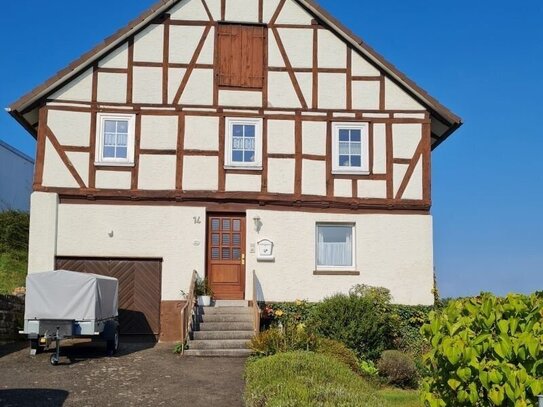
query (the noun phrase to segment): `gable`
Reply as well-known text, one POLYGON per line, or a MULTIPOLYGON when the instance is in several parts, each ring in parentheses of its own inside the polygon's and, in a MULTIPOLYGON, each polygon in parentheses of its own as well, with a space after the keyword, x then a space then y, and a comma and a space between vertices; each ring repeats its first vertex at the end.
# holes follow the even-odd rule
POLYGON ((309 0, 163 0, 129 26, 110 38, 100 47, 87 54, 64 71, 11 106, 12 114, 28 128, 37 125, 36 103, 42 99, 92 101, 92 64, 98 65, 101 84, 97 91, 101 103, 122 103, 126 101, 155 104, 187 104, 204 105, 213 102, 213 89, 202 84, 213 82, 213 73, 203 65, 213 65, 214 55, 215 22, 220 20, 256 24, 268 24, 271 28, 268 38, 268 56, 269 66, 277 69, 269 74, 269 101, 271 107, 296 108, 315 108, 315 100, 322 109, 347 109, 430 110, 436 122, 435 136, 441 140, 461 125, 460 119, 441 105, 394 68, 326 12, 309 0), (316 40, 318 48, 318 68, 331 71, 319 73, 318 82, 323 84, 320 94, 314 95, 314 81, 309 72, 298 71, 292 76, 280 68, 309 69, 313 64, 314 53, 309 51, 316 40), (385 106, 379 105, 377 91, 378 83, 365 79, 385 75, 385 106), (166 26, 158 23, 157 18, 167 12, 172 20, 187 22, 166 26), (364 80, 353 82, 352 89, 344 86, 349 76, 364 80), (352 106, 339 102, 353 92, 352 106), (322 26, 314 34, 310 28, 316 21, 322 26), (135 65, 132 72, 128 73, 130 54, 135 65), (134 80, 134 89, 130 92, 127 81, 134 80), (346 69, 350 63, 350 73, 338 72, 346 69), (166 63, 170 66, 164 69, 158 65, 166 63), (192 61, 197 65, 187 70, 192 61), (166 35, 169 49, 165 51, 166 35), (191 60, 197 54, 197 60, 191 60))

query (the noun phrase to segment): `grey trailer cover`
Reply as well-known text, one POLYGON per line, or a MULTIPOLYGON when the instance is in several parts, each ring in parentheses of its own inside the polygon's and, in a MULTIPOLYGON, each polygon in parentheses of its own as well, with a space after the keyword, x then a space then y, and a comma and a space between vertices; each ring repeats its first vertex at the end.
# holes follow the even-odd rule
POLYGON ((25 312, 25 320, 41 319, 48 320, 74 320, 78 321, 101 320, 116 317, 118 312, 118 279, 92 274, 81 273, 60 270, 27 275, 27 284, 25 312))

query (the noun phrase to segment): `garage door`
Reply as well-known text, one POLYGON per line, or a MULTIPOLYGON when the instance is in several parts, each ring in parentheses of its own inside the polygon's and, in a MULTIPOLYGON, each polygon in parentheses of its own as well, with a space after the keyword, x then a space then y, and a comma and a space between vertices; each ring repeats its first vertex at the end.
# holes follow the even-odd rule
POLYGON ((158 335, 160 331, 161 272, 161 260, 120 260, 73 258, 57 258, 56 269, 96 274, 113 277, 119 279, 119 318, 121 333, 144 335, 151 334, 158 335))

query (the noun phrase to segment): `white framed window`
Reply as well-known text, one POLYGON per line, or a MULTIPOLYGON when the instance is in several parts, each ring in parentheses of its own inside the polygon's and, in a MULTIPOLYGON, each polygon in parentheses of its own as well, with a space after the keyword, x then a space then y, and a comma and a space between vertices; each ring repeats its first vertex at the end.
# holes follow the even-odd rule
POLYGON ((369 174, 370 170, 369 165, 369 146, 368 123, 333 123, 333 144, 332 149, 333 157, 332 161, 334 174, 357 174, 362 175, 369 174))
POLYGON ((135 115, 127 114, 110 114, 100 113, 97 117, 96 165, 108 165, 129 166, 134 164, 135 115))
POLYGON ((238 168, 262 170, 262 119, 246 119, 228 118, 226 125, 225 167, 230 168, 238 168))
POLYGON ((355 270, 355 229, 354 224, 320 223, 316 225, 316 270, 355 270))

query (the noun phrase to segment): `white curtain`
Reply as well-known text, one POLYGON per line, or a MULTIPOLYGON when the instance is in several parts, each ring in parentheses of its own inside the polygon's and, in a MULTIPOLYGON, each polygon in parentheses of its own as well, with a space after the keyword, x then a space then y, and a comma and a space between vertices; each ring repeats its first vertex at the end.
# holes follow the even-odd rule
POLYGON ((346 267, 352 266, 352 228, 348 227, 318 227, 317 264, 319 266, 346 267))

